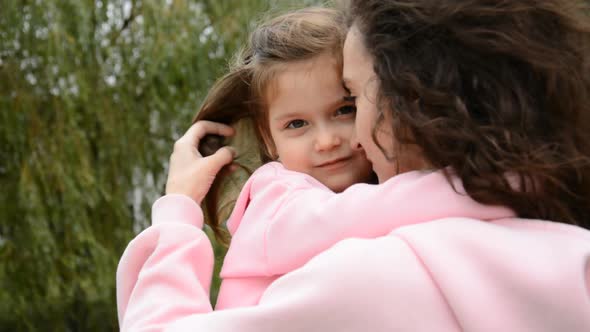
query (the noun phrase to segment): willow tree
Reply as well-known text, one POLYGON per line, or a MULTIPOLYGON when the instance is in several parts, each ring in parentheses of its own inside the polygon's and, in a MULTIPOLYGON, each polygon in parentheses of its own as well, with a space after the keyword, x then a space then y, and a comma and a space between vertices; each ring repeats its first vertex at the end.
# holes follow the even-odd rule
POLYGON ((291 6, 292 2, 247 1, 131 0, 58 0, 50 1, 2 0, 0 11, 0 330, 99 330, 111 331, 117 329, 115 297, 115 270, 120 255, 131 238, 149 224, 150 204, 163 192, 167 162, 173 142, 188 126, 208 88, 226 67, 229 57, 245 41, 245 36, 261 13, 272 7, 291 6))

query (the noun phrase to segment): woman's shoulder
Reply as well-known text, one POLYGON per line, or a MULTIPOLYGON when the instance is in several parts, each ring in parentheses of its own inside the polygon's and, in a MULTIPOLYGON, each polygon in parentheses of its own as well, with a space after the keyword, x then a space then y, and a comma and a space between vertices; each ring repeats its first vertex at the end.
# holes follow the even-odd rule
MULTIPOLYGON (((590 324, 590 235, 587 230, 562 224, 520 219, 509 219, 491 222, 465 218, 448 218, 430 222, 402 227, 386 236, 375 239, 346 239, 313 259, 307 268, 317 270, 313 276, 323 289, 333 289, 330 294, 341 297, 338 301, 346 302, 346 290, 361 289, 373 311, 392 309, 401 317, 409 317, 424 310, 437 315, 432 321, 433 326, 439 325, 460 330, 475 331, 484 328, 491 330, 530 331, 588 330, 590 324)), ((382 317, 381 323, 385 324, 388 318, 382 317)))
POLYGON ((486 303, 486 311, 493 313, 495 317, 503 317, 504 322, 500 323, 485 316, 467 316, 465 322, 472 325, 464 326, 464 330, 472 330, 480 324, 491 324, 485 326, 496 326, 495 330, 587 330, 590 326, 590 232, 582 228, 555 222, 514 218, 508 218, 488 222, 465 218, 447 218, 432 222, 400 228, 390 234, 407 243, 437 284, 442 294, 456 309, 468 311, 475 303, 486 303), (554 312, 558 308, 565 313, 562 317, 541 317, 543 312, 554 312), (537 317, 517 313, 536 313, 537 317))

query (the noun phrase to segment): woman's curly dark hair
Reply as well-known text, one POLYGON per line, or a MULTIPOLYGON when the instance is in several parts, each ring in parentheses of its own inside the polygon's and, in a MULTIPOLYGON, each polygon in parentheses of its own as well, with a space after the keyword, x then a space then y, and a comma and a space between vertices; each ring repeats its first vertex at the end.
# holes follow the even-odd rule
POLYGON ((351 0, 348 5, 349 20, 360 32, 366 47, 374 62, 374 70, 380 85, 378 103, 381 111, 391 114, 395 139, 403 144, 415 144, 432 167, 450 170, 461 179, 467 193, 481 203, 511 207, 519 217, 553 220, 590 228, 590 34, 588 0, 462 0, 433 1, 421 0, 351 0))

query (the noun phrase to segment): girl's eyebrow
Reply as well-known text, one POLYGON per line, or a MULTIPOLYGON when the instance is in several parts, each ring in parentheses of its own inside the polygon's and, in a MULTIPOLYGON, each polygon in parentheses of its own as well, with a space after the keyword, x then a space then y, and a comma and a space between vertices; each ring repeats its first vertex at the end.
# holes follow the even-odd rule
POLYGON ((273 120, 278 121, 280 121, 288 118, 299 117, 301 114, 301 112, 295 111, 296 112, 291 112, 279 115, 279 116, 273 118, 273 120))
MULTIPOLYGON (((304 117, 308 112, 301 110, 293 110, 286 113, 280 114, 276 116, 271 119, 273 121, 281 121, 287 119, 300 117, 304 117)), ((337 99, 328 105, 326 104, 324 109, 335 109, 341 106, 346 103, 346 104, 354 102, 355 98, 349 95, 349 92, 348 95, 343 95, 341 99, 337 99)))

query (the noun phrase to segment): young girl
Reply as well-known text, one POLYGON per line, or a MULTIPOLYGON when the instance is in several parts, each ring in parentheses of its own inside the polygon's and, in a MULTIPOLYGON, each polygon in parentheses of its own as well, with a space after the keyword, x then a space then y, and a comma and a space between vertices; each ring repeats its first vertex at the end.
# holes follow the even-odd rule
MULTIPOLYGON (((343 87, 341 78, 342 62, 341 49, 346 28, 342 12, 329 8, 312 7, 284 14, 261 24, 251 35, 249 43, 238 56, 230 71, 212 87, 194 121, 206 120, 228 124, 232 124, 245 119, 253 126, 257 140, 251 143, 258 147, 261 163, 279 160, 286 169, 308 174, 335 192, 339 192, 355 183, 367 181, 371 176, 370 164, 361 149, 354 149, 348 144, 354 124, 355 109, 343 87)), ((208 223, 218 236, 222 233, 216 210, 216 198, 211 192, 206 199, 206 204, 212 204, 208 223)), ((217 137, 207 137, 198 148, 205 155, 211 154, 220 147, 217 137)))
POLYGON ((212 312, 207 296, 212 267, 212 248, 203 230, 200 203, 219 169, 233 159, 225 147, 206 159, 193 152, 205 134, 231 135, 232 128, 200 120, 175 144, 165 196, 153 205, 153 225, 132 240, 121 260, 116 279, 121 330, 318 331, 590 331, 590 121, 590 30, 585 2, 564 0, 496 1, 351 0, 352 25, 344 44, 343 77, 358 107, 352 143, 362 145, 380 180, 380 185, 357 184, 338 194, 319 188, 302 177, 285 183, 279 169, 248 185, 252 194, 247 210, 241 223, 246 224, 250 210, 256 222, 256 203, 290 190, 291 198, 273 206, 263 217, 273 220, 263 235, 256 231, 262 247, 271 248, 261 262, 280 270, 285 254, 295 247, 305 260, 311 242, 328 237, 312 228, 325 225, 339 226, 338 236, 350 234, 370 238, 346 240, 320 254, 300 268, 286 274, 267 288, 257 306, 212 312), (292 225, 304 224, 293 242, 293 232, 277 227, 285 219, 292 225), (372 227, 356 227, 364 222, 372 227))
MULTIPOLYGON (((327 239, 313 244, 313 253, 319 252, 341 239, 333 225, 293 225, 289 219, 273 225, 269 216, 280 202, 289 200, 290 191, 284 190, 273 193, 272 197, 256 198, 256 194, 265 190, 265 186, 254 187, 270 175, 282 177, 285 182, 295 185, 301 179, 325 190, 340 192, 356 183, 369 181, 372 175, 371 167, 362 150, 351 146, 350 141, 354 124, 355 108, 343 87, 341 78, 342 64, 341 50, 346 28, 343 13, 337 10, 317 7, 299 10, 279 16, 261 25, 252 33, 249 44, 239 56, 231 71, 212 88, 195 120, 210 120, 227 123, 234 123, 245 118, 253 121, 262 161, 277 160, 281 162, 264 165, 253 174, 238 198, 236 207, 227 223, 232 239, 221 273, 222 281, 216 309, 222 309, 256 304, 266 287, 279 276, 303 264, 312 254, 300 252, 304 247, 294 250, 293 245, 302 230, 317 232, 327 239), (264 245, 276 243, 267 229, 272 226, 288 233, 289 239, 277 247, 264 245), (267 261, 269 252, 280 256, 285 244, 293 248, 290 253, 279 258, 283 267, 277 268, 275 263, 267 261), (334 232, 324 231, 333 226, 334 232)), ((217 235, 223 234, 217 215, 215 191, 206 198, 208 223, 217 235)), ((201 151, 211 148, 206 143, 200 146, 201 151)))

